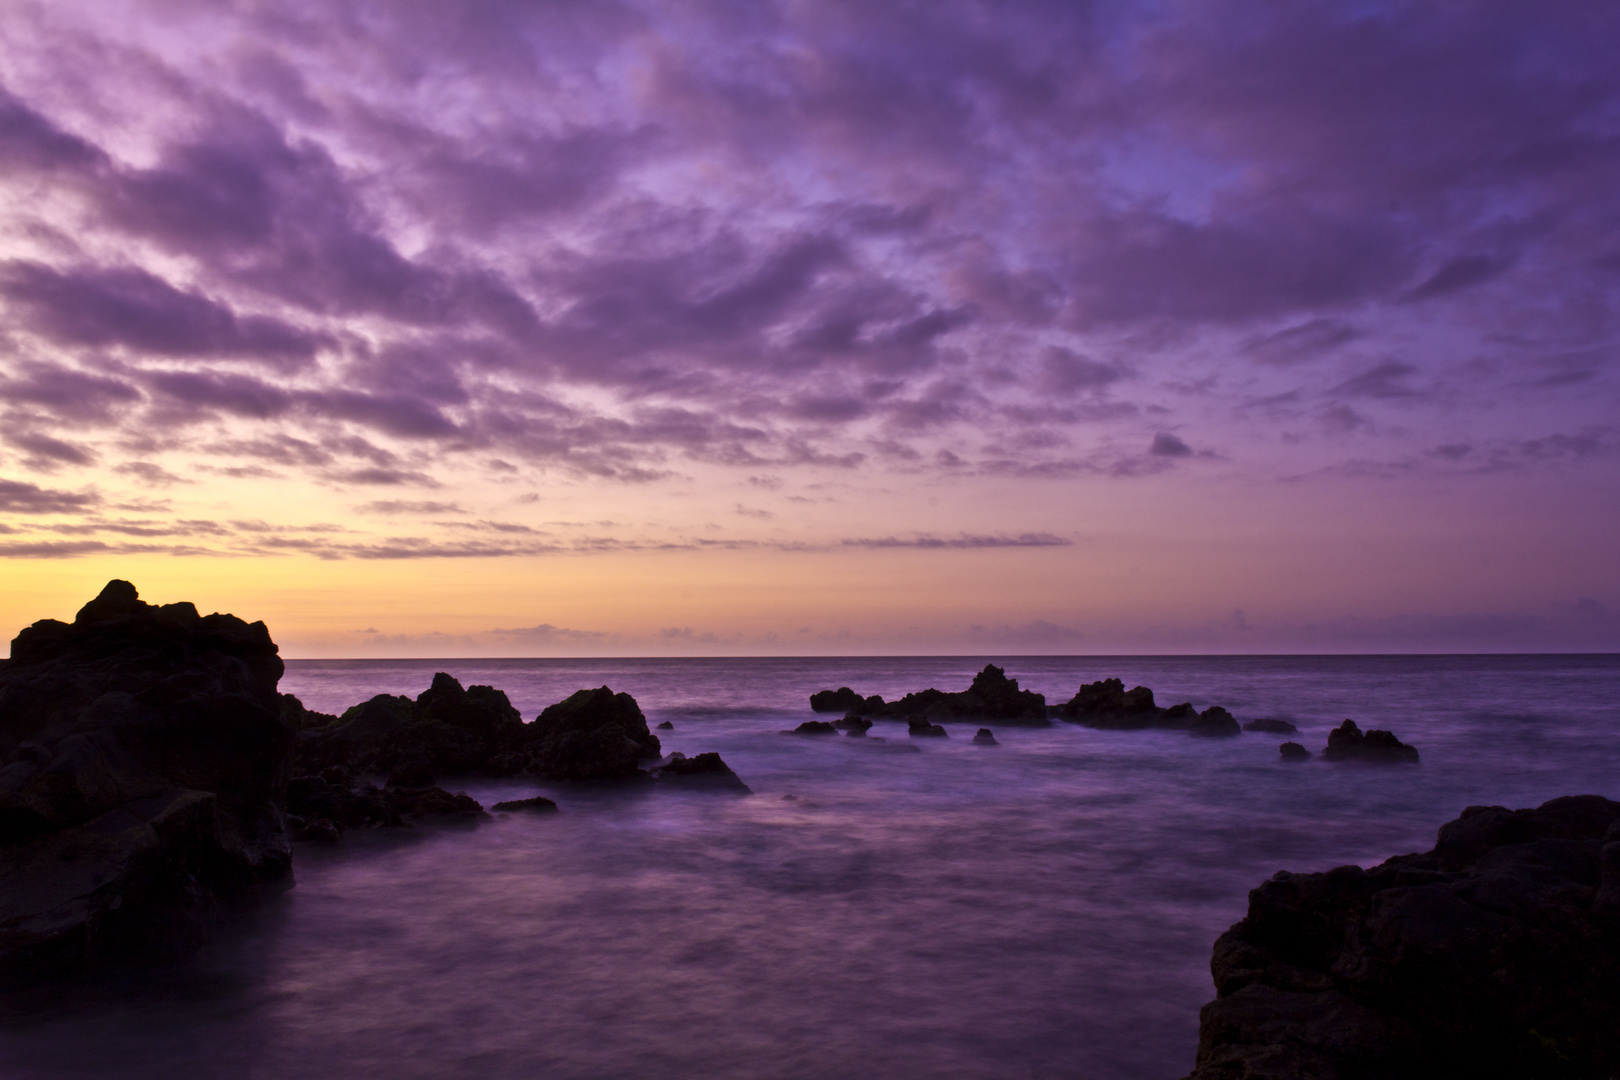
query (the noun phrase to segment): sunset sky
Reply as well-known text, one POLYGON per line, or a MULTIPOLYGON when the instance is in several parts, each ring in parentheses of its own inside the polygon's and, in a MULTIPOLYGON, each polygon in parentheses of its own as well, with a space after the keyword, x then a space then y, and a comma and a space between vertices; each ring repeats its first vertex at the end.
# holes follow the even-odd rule
POLYGON ((264 619, 287 656, 1494 651, 1620 649, 1620 6, 1613 3, 1006 3, 257 0, 9 1, 0 6, 0 636, 44 616, 67 618, 112 576, 134 580, 145 598, 264 619))

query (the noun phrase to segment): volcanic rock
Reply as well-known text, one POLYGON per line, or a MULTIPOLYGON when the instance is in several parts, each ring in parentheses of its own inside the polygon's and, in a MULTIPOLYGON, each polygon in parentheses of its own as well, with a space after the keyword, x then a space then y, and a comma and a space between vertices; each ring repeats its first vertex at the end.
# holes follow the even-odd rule
POLYGON ((1328 761, 1360 761, 1376 763, 1419 763, 1419 757, 1417 749, 1400 741, 1392 732, 1378 729, 1369 729, 1364 734, 1352 720, 1347 719, 1337 728, 1330 732, 1327 746, 1322 755, 1328 761))
POLYGON ((656 778, 661 781, 673 783, 683 787, 704 788, 733 791, 746 794, 752 791, 721 758, 717 752, 708 752, 689 757, 677 752, 670 755, 669 759, 655 771, 656 778))
POLYGON ((839 729, 833 722, 811 720, 803 722, 794 729, 784 732, 785 734, 804 735, 836 735, 839 729))
POLYGON ((334 840, 348 830, 362 828, 402 828, 413 819, 443 817, 476 819, 487 816, 479 803, 463 793, 452 793, 435 786, 379 788, 370 783, 351 783, 341 769, 327 769, 323 775, 294 777, 288 782, 287 809, 296 839, 334 840))
POLYGON ((1435 1078, 1557 1077, 1601 1079, 1620 1074, 1620 814, 1620 804, 1596 795, 1555 799, 1532 811, 1475 806, 1441 828, 1436 846, 1428 853, 1399 856, 1367 871, 1352 865, 1317 874, 1278 873, 1250 894, 1248 914, 1216 941, 1211 965, 1218 998, 1203 1008, 1197 1062, 1190 1080, 1293 1080, 1300 1077, 1435 1078))
POLYGON ((515 811, 554 812, 558 810, 557 804, 552 800, 543 796, 536 796, 518 800, 510 800, 496 803, 493 808, 497 811, 515 811))
POLYGON ((999 745, 992 731, 987 728, 980 728, 973 737, 971 741, 976 745, 999 745))
POLYGON ((931 723, 924 715, 908 718, 909 734, 913 737, 948 737, 948 733, 943 726, 931 723))
POLYGON ((857 714, 852 713, 847 715, 842 719, 831 724, 834 728, 843 730, 848 734, 863 734, 873 726, 873 722, 857 714))
POLYGON ((577 780, 603 780, 632 778, 640 774, 639 761, 661 757, 660 740, 649 731, 645 718, 633 697, 625 693, 616 694, 605 686, 592 690, 581 690, 544 710, 533 723, 527 772, 558 779, 577 780))
POLYGON ((670 721, 666 720, 656 726, 656 730, 674 730, 674 724, 670 721))
POLYGON ((1190 734, 1200 736, 1226 737, 1240 735, 1242 730, 1235 718, 1225 709, 1219 706, 1211 706, 1198 715, 1197 719, 1191 722, 1186 729, 1190 734))
POLYGON ((859 709, 863 704, 862 697, 846 685, 835 690, 823 690, 810 695, 811 710, 818 712, 847 712, 852 709, 859 709))
POLYGON ((194 944, 221 905, 250 900, 269 884, 287 878, 292 848, 283 811, 291 742, 275 687, 284 668, 265 626, 225 614, 199 615, 192 603, 148 605, 129 582, 114 579, 68 623, 47 619, 22 630, 11 644, 11 659, 0 662, 0 974, 81 967, 111 945, 134 943, 166 949, 194 944))
POLYGON ((1300 743, 1289 741, 1279 745, 1280 756, 1286 761, 1302 761, 1311 759, 1311 752, 1300 743))
MULTIPOLYGON (((1072 699, 1057 707, 1057 715, 1065 720, 1091 727, 1118 729, 1137 729, 1159 725, 1167 712, 1155 706, 1153 691, 1141 685, 1126 692, 1121 679, 1109 678, 1081 686, 1072 699)), ((1183 726, 1179 713, 1172 726, 1183 726)))
POLYGON ((1289 721, 1273 718, 1255 718, 1241 725, 1244 731, 1278 734, 1293 734, 1298 733, 1298 727, 1289 721))
POLYGON ((973 678, 968 691, 946 693, 932 688, 909 694, 885 707, 888 714, 898 717, 924 716, 930 719, 986 720, 1004 724, 1049 726, 1044 695, 1019 689, 1017 681, 1006 677, 1004 670, 994 665, 988 665, 973 678))

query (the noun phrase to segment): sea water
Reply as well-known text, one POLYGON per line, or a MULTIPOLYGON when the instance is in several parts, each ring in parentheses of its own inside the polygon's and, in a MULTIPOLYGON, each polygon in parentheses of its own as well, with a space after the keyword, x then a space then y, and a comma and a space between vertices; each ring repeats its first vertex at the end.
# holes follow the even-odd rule
POLYGON ((419 694, 438 670, 505 690, 526 719, 578 688, 605 685, 635 696, 669 752, 719 751, 754 794, 440 778, 486 804, 543 792, 560 804, 559 814, 500 814, 478 825, 348 834, 339 846, 301 845, 295 855, 296 887, 234 924, 191 962, 114 975, 8 1006, 0 1025, 0 1076, 11 1078, 710 1078, 1176 1078, 1193 1065, 1199 1006, 1214 995, 1207 966, 1214 938, 1245 913, 1247 891, 1278 870, 1315 871, 1430 848, 1438 826, 1472 803, 1527 807, 1566 793, 1620 797, 1620 656, 1493 657, 692 659, 290 662, 281 686, 317 710, 338 711, 379 692, 419 694), (807 718, 809 693, 842 685, 891 698, 929 686, 958 691, 989 660, 1055 704, 1087 681, 1112 676, 1154 688, 1159 703, 1221 704, 1238 716, 1292 719, 1302 735, 1199 739, 1174 731, 997 728, 998 746, 973 745, 974 724, 947 724, 949 739, 911 739, 904 724, 879 721, 866 738, 782 735, 807 718), (1418 767, 1283 762, 1276 746, 1288 737, 1318 752, 1343 718, 1394 731, 1423 754, 1418 767))

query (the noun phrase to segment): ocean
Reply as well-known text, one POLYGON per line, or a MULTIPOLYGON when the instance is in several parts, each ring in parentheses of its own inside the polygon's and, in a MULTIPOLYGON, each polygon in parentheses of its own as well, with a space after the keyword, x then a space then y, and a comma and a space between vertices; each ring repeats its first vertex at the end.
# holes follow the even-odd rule
POLYGON ((669 752, 719 751, 754 794, 440 778, 484 803, 544 792, 562 812, 348 837, 337 847, 300 846, 295 887, 229 926, 194 960, 100 979, 10 1006, 0 1021, 0 1077, 21 1078, 478 1078, 830 1078, 1174 1080, 1192 1069, 1199 1007, 1214 995, 1207 966, 1214 938, 1245 913, 1248 891, 1277 870, 1316 871, 1431 848, 1437 828, 1472 803, 1527 807, 1566 793, 1620 797, 1620 656, 1053 657, 569 660, 290 661, 281 687, 320 711, 339 711, 378 692, 419 694, 438 670, 505 690, 525 719, 577 689, 605 685, 635 696, 669 752), (997 747, 972 745, 973 724, 947 724, 949 739, 911 739, 903 723, 879 721, 866 739, 781 735, 808 718, 810 692, 844 685, 890 698, 929 686, 958 691, 989 661, 1056 704, 1096 678, 1152 687, 1160 704, 1224 705, 1242 721, 1265 715, 1295 721, 1302 735, 1199 739, 1178 732, 997 728, 997 747), (1276 746, 1289 737, 1318 752, 1343 718, 1392 731, 1422 752, 1418 767, 1282 762, 1276 746))

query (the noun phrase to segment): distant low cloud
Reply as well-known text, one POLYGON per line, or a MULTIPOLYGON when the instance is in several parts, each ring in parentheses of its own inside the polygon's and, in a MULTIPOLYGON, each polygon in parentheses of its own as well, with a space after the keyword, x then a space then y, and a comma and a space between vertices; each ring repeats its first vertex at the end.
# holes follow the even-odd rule
POLYGON ((1049 533, 1023 533, 1014 535, 997 535, 963 534, 953 537, 940 537, 929 535, 906 537, 893 536, 876 538, 848 539, 840 541, 843 546, 879 549, 892 548, 937 549, 971 549, 1037 547, 1072 547, 1072 540, 1049 533))
POLYGON ((0 478, 0 511, 19 514, 82 513, 101 502, 101 497, 93 492, 77 493, 45 488, 32 483, 0 478))

